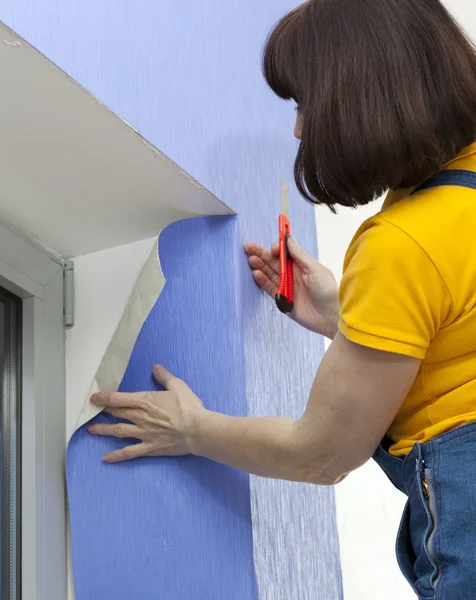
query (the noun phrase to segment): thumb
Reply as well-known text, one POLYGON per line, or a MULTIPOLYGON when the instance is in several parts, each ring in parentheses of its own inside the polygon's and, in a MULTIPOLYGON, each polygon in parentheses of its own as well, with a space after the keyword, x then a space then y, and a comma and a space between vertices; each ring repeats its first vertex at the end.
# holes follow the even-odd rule
POLYGON ((163 386, 166 390, 171 391, 175 383, 180 381, 179 379, 169 372, 161 365, 155 365, 153 368, 153 373, 156 380, 159 384, 163 386))
POLYGON ((288 247, 290 255, 298 266, 303 269, 308 269, 313 265, 314 259, 308 253, 301 249, 301 248, 293 236, 288 239, 288 247))

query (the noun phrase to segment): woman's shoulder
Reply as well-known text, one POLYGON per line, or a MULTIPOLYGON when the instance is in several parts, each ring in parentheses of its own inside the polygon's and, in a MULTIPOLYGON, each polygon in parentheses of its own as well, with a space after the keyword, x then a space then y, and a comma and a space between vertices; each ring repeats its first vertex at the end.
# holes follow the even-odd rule
POLYGON ((452 186, 443 186, 424 190, 413 195, 413 189, 389 192, 381 211, 364 222, 359 229, 353 239, 351 245, 357 242, 364 233, 367 238, 371 237, 368 232, 372 230, 377 237, 381 238, 385 236, 385 231, 396 228, 411 238, 428 252, 432 253, 442 251, 447 244, 457 239, 461 244, 467 242, 472 248, 475 238, 474 233, 476 229, 476 190, 468 188, 452 186))
POLYGON ((374 261, 380 269, 392 272, 392 277, 397 278, 404 273, 408 279, 408 269, 413 269, 422 279, 435 269, 449 291, 456 310, 467 305, 469 296, 474 297, 472 282, 476 279, 476 190, 452 186, 443 186, 422 191, 414 195, 408 194, 395 202, 385 203, 383 210, 364 222, 353 238, 346 256, 345 269, 353 262, 356 268, 368 262, 374 261))
POLYGON ((403 260, 408 259, 414 251, 418 251, 419 243, 408 230, 405 221, 392 215, 392 211, 385 210, 380 212, 364 221, 355 234, 348 248, 345 260, 344 269, 353 260, 359 257, 364 261, 368 260, 382 262, 394 259, 403 260))

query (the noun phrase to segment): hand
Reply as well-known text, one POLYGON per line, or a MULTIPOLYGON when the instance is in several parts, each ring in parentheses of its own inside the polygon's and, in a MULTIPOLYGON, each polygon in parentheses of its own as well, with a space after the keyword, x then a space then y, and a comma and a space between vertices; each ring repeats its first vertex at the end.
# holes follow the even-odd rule
POLYGON ((206 412, 201 401, 184 382, 174 376, 162 367, 156 366, 153 371, 155 378, 167 391, 163 392, 116 393, 99 393, 92 396, 90 402, 98 406, 104 406, 106 412, 118 418, 127 420, 132 423, 103 424, 95 423, 88 427, 90 434, 125 438, 136 438, 141 442, 105 455, 102 459, 110 464, 147 456, 178 456, 191 454, 190 443, 195 422, 202 412, 206 412))
MULTIPOLYGON (((339 313, 338 288, 335 278, 330 270, 301 249, 294 238, 290 238, 288 244, 289 251, 294 261, 294 276, 295 298, 294 309, 290 317, 305 328, 333 339, 337 331, 338 317, 339 313)), ((275 244, 270 252, 254 243, 245 244, 245 251, 249 258, 249 264, 253 271, 253 276, 258 286, 273 298, 278 288, 280 275, 279 262, 279 245, 275 244)))

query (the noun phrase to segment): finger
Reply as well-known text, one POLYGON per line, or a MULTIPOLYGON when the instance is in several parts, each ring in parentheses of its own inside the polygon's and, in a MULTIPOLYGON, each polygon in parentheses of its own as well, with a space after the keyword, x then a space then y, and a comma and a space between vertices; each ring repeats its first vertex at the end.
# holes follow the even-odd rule
POLYGON ((104 407, 127 408, 139 408, 144 405, 145 401, 143 394, 139 393, 102 392, 94 394, 90 399, 90 402, 95 405, 104 407))
POLYGON ((178 385, 184 384, 184 382, 166 370, 163 366, 159 365, 155 365, 153 368, 153 373, 156 380, 159 384, 163 386, 166 390, 171 391, 177 388, 177 384, 178 385))
POLYGON ((141 429, 135 425, 123 423, 112 424, 94 423, 88 427, 88 432, 94 435, 114 437, 123 439, 124 438, 133 438, 140 439, 141 429))
POLYGON ((272 256, 279 257, 280 250, 279 247, 279 243, 274 243, 271 249, 272 256))
POLYGON ((312 267, 315 261, 313 257, 303 250, 302 250, 293 236, 288 239, 288 246, 289 252, 291 256, 298 266, 304 269, 312 267))
MULTIPOLYGON (((255 256, 262 260, 266 264, 272 267, 276 267, 276 256, 273 256, 273 254, 267 250, 256 244, 246 244, 245 248, 249 257, 255 256)), ((278 269, 279 267, 279 260, 278 262, 278 269)))
POLYGON ((253 271, 253 277, 258 286, 265 292, 272 297, 274 297, 276 293, 277 289, 277 285, 272 282, 262 271, 258 270, 253 271))
POLYGON ((279 285, 279 261, 275 260, 276 264, 272 266, 267 265, 263 260, 256 256, 251 256, 249 259, 249 263, 250 267, 254 270, 259 270, 263 272, 271 281, 277 285, 279 285))
POLYGON ((255 243, 246 243, 244 246, 245 253, 248 255, 258 254, 264 250, 262 247, 255 243))
POLYGON ((113 416, 117 418, 130 421, 135 424, 139 424, 138 423, 139 416, 145 412, 134 409, 129 409, 115 408, 107 407, 104 412, 113 416))
POLYGON ((143 457, 148 455, 148 446, 144 443, 138 443, 113 452, 107 454, 103 456, 103 461, 107 463, 116 463, 123 462, 143 457))

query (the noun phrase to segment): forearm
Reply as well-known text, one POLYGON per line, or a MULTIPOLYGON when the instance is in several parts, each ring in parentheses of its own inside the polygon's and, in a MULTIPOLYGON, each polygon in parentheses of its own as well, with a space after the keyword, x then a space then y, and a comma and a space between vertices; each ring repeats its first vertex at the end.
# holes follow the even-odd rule
POLYGON ((273 417, 255 418, 244 418, 232 417, 204 410, 196 423, 190 444, 193 453, 231 466, 240 470, 266 477, 293 480, 298 480, 298 466, 293 452, 295 421, 290 419, 273 417))
POLYGON ((243 471, 264 477, 300 482, 309 482, 324 485, 336 482, 318 472, 317 465, 310 466, 305 459, 305 453, 299 444, 299 421, 279 417, 245 418, 232 417, 204 410, 197 420, 189 442, 192 453, 233 467, 243 471))

